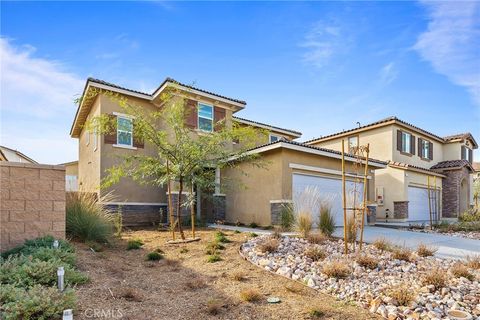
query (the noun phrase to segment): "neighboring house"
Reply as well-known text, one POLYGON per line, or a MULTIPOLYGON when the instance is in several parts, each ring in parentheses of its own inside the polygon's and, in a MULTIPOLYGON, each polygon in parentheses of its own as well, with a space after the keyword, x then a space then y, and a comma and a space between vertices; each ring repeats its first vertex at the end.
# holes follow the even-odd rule
MULTIPOLYGON (((262 225, 269 225, 278 221, 279 208, 285 203, 290 203, 292 199, 309 185, 325 186, 324 194, 334 200, 336 214, 342 214, 338 211, 341 195, 341 157, 337 151, 316 148, 291 141, 301 136, 299 132, 244 119, 233 115, 245 108, 246 102, 183 84, 168 78, 151 94, 135 91, 96 79, 89 78, 86 83, 83 96, 88 96, 95 88, 112 91, 127 99, 132 103, 148 110, 156 110, 160 104, 159 96, 167 87, 175 87, 187 100, 186 107, 190 109, 185 124, 195 132, 203 133, 215 130, 215 123, 222 120, 227 127, 234 123, 251 126, 262 129, 268 133, 267 137, 259 135, 258 146, 249 152, 261 153, 268 161, 268 169, 261 169, 245 164, 244 170, 248 176, 241 175, 237 170, 226 169, 221 172, 217 170, 217 180, 225 177, 239 179, 237 187, 222 194, 220 190, 196 190, 196 210, 198 218, 206 222, 212 222, 218 220, 247 223, 255 222, 262 225)), ((120 161, 118 155, 140 153, 156 156, 155 147, 137 140, 131 117, 122 113, 122 108, 104 94, 98 94, 94 98, 81 100, 70 132, 71 137, 79 139, 78 184, 80 191, 97 193, 101 199, 107 192, 115 198, 106 202, 113 208, 121 206, 125 225, 158 223, 161 211, 164 223, 166 219, 167 205, 166 187, 141 186, 130 179, 125 178, 108 190, 99 190, 100 181, 106 176, 106 170, 120 161), (102 136, 84 130, 84 125, 89 118, 105 114, 117 118, 117 133, 102 136)), ((369 163, 372 169, 384 168, 386 164, 372 159, 369 163)), ((347 156, 347 169, 353 171, 353 158, 347 156)), ((369 187, 373 195, 374 176, 369 174, 369 187)), ((349 181, 359 177, 349 174, 349 181)))
MULTIPOLYGON (((474 171, 471 175, 471 180, 472 184, 478 183, 479 185, 480 183, 480 162, 473 162, 472 166, 474 171)), ((471 205, 474 206, 478 206, 479 202, 480 204, 480 199, 474 199, 473 192, 472 194, 471 205)), ((479 196, 480 198, 480 195, 478 195, 479 196)))
POLYGON ((66 176, 65 178, 66 186, 65 190, 68 192, 78 191, 78 161, 72 161, 70 162, 59 164, 65 166, 65 172, 66 176))
POLYGON ((387 168, 375 171, 376 182, 375 197, 378 206, 377 213, 377 219, 386 219, 390 221, 424 222, 429 220, 431 210, 434 218, 455 218, 468 209, 471 195, 471 182, 469 176, 472 171, 473 150, 479 147, 471 134, 467 133, 444 137, 439 136, 394 117, 390 117, 371 124, 310 140, 305 144, 337 150, 341 150, 341 143, 344 139, 346 149, 360 145, 370 144, 370 156, 388 162, 387 168), (430 198, 427 190, 430 184, 430 198))
POLYGON ((34 163, 36 164, 37 162, 19 151, 4 146, 0 146, 0 161, 18 162, 23 163, 34 163))

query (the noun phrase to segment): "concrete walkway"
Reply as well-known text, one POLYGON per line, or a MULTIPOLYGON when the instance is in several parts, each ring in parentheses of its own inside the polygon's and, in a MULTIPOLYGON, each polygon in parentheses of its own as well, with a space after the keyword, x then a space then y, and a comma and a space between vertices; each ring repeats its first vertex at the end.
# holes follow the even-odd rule
MULTIPOLYGON (((366 226, 364 232, 364 242, 371 243, 380 238, 384 238, 394 244, 408 247, 414 249, 421 243, 438 248, 436 256, 445 258, 458 259, 463 259, 467 256, 480 255, 480 240, 469 239, 445 235, 416 232, 389 228, 366 226)), ((270 234, 271 230, 266 230, 242 227, 212 224, 207 227, 229 230, 237 230, 243 232, 253 232, 259 234, 270 234)), ((343 228, 337 228, 334 234, 337 237, 343 237, 343 228)), ((284 233, 287 235, 291 235, 295 233, 284 233)))

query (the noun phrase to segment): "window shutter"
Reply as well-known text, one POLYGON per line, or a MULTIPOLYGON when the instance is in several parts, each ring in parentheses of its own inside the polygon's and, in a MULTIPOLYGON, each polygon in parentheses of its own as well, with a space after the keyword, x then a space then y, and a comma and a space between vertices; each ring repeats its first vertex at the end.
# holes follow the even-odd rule
POLYGON ((144 148, 144 142, 143 138, 139 137, 136 133, 136 129, 135 131, 136 125, 134 120, 133 123, 133 128, 132 133, 133 143, 133 147, 140 148, 144 148))
POLYGON ((185 125, 188 127, 193 128, 197 128, 197 124, 198 120, 197 119, 198 115, 198 111, 197 102, 193 100, 188 99, 186 102, 185 119, 185 125))
POLYGON ((397 130, 397 149, 398 151, 402 151, 402 132, 401 130, 397 130))
POLYGON ((471 164, 473 161, 473 151, 472 149, 468 149, 468 153, 469 157, 468 160, 471 164))
POLYGON ((465 146, 462 146, 461 149, 461 158, 462 160, 466 160, 466 150, 465 146))
POLYGON ((410 149, 410 153, 413 155, 415 155, 415 136, 411 135, 410 143, 411 141, 410 149))
POLYGON ((112 114, 108 114, 109 120, 113 125, 112 127, 113 127, 111 132, 104 134, 104 143, 107 144, 116 144, 117 142, 117 118, 116 116, 112 114))
POLYGON ((423 158, 423 152, 422 154, 423 144, 423 139, 419 138, 418 137, 418 142, 417 140, 418 146, 417 145, 418 156, 421 158, 423 158))
POLYGON ((226 110, 222 108, 218 107, 214 107, 214 130, 217 131, 222 130, 225 125, 226 110))
POLYGON ((429 159, 432 160, 433 160, 433 143, 431 142, 429 142, 429 159))

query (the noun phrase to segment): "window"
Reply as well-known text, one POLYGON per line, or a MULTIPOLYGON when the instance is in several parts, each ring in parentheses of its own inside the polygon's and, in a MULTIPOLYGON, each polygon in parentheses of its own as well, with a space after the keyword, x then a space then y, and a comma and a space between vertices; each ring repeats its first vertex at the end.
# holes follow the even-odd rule
POLYGON ((348 147, 349 153, 350 153, 354 152, 354 148, 357 148, 358 146, 358 140, 359 140, 358 136, 353 136, 348 138, 348 147))
POLYGON ((198 105, 198 128, 203 131, 210 132, 214 131, 213 130, 213 106, 208 105, 200 103, 198 105))
POLYGON ((421 140, 421 154, 420 156, 425 159, 429 159, 430 157, 430 146, 431 146, 430 142, 425 140, 421 140))
POLYGON ((462 146, 461 149, 461 158, 462 160, 466 160, 471 163, 473 162, 473 154, 472 150, 466 147, 467 146, 462 146))
POLYGON ((280 137, 275 135, 270 134, 269 137, 269 142, 272 143, 277 141, 280 140, 280 137))
POLYGON ((411 134, 410 134, 406 132, 402 132, 402 138, 401 151, 407 153, 411 153, 411 138, 412 138, 411 134))
POLYGON ((97 149, 98 143, 98 138, 97 138, 98 136, 97 127, 94 128, 93 136, 94 142, 93 141, 94 151, 98 150, 97 149))
POLYGON ((133 139, 132 138, 133 128, 132 119, 125 117, 117 116, 117 144, 120 145, 128 146, 132 146, 133 139))
POLYGON ((90 133, 87 129, 85 134, 86 136, 86 145, 88 146, 90 142, 90 133))

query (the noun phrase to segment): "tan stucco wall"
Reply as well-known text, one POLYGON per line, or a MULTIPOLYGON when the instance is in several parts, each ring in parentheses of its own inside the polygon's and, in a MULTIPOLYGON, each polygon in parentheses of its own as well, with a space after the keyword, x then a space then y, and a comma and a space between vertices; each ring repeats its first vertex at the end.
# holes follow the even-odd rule
MULTIPOLYGON (((100 179, 100 158, 102 145, 99 142, 96 152, 94 149, 94 137, 93 133, 90 133, 90 141, 87 146, 87 130, 84 128, 81 132, 78 142, 79 146, 78 176, 79 191, 99 193, 100 179)), ((90 113, 88 119, 100 115, 100 98, 97 97, 94 102, 90 113)), ((98 138, 100 142, 100 137, 98 137, 98 138)))
POLYGON ((375 188, 383 188, 384 204, 383 206, 377 206, 377 218, 385 218, 385 210, 389 208, 391 218, 393 214, 393 201, 407 201, 405 174, 405 170, 389 167, 383 169, 379 169, 375 171, 375 188))
POLYGON ((78 162, 72 162, 74 163, 65 164, 65 173, 66 175, 77 176, 78 178, 78 162))
MULTIPOLYGON (((311 171, 302 170, 290 168, 290 164, 297 164, 335 170, 341 172, 341 160, 282 148, 279 148, 262 154, 262 159, 267 165, 267 170, 255 167, 248 164, 240 164, 238 169, 226 169, 221 173, 230 181, 241 181, 243 188, 238 187, 235 189, 226 191, 226 217, 228 222, 239 222, 247 224, 254 222, 260 225, 271 225, 270 206, 270 200, 292 200, 292 173, 299 172, 311 175, 320 176, 333 177, 341 179, 341 175, 333 175, 311 171), (248 173, 247 178, 242 173, 242 171, 248 173)), ((368 187, 368 199, 374 200, 374 174, 369 173, 373 178, 369 180, 368 187)), ((347 162, 346 167, 348 172, 356 172, 351 162, 347 162)), ((360 166, 359 173, 362 174, 364 169, 360 166)))

